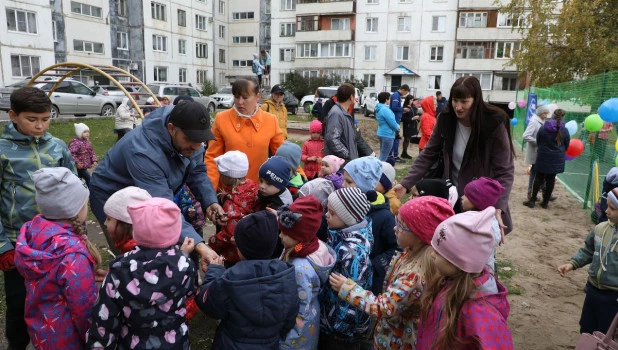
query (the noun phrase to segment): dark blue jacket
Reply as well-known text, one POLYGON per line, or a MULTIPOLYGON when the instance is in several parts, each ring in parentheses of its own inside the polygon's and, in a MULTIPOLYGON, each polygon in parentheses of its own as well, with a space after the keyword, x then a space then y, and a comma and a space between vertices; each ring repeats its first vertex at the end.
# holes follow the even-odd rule
POLYGON ((539 130, 537 134, 537 147, 538 145, 537 156, 535 167, 537 172, 548 174, 556 174, 564 172, 565 164, 565 154, 570 142, 570 137, 568 132, 563 123, 558 126, 555 120, 548 120, 539 130), (562 136, 560 146, 556 142, 556 136, 559 129, 562 136))
POLYGON ((212 349, 237 350, 254 350, 279 349, 279 343, 294 326, 299 307, 299 302, 294 265, 274 259, 272 260, 242 260, 226 271, 222 266, 210 264, 206 273, 204 281, 195 300, 200 309, 210 316, 222 320, 217 329, 212 349))
POLYGON ((390 100, 390 108, 393 112, 395 114, 395 118, 398 125, 401 121, 403 112, 402 99, 401 95, 400 94, 398 90, 391 95, 390 100))
POLYGON ((378 195, 384 198, 385 202, 377 205, 372 204, 368 215, 372 221, 373 246, 370 254, 370 258, 372 262, 373 272, 372 292, 376 295, 381 293, 386 272, 392 257, 397 247, 397 240, 394 232, 395 218, 391 212, 388 198, 379 193, 378 195))

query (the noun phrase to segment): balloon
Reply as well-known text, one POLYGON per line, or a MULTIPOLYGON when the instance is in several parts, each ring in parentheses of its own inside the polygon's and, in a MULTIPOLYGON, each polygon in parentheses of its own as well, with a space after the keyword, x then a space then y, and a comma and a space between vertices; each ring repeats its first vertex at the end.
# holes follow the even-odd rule
POLYGON ((616 151, 618 151, 618 141, 617 139, 615 146, 616 151))
POLYGON ((524 108, 525 107, 527 103, 526 100, 522 99, 518 101, 518 105, 520 108, 524 108))
POLYGON ((603 121, 600 116, 600 115, 596 114, 592 114, 587 117, 586 117, 584 121, 584 125, 587 130, 591 132, 598 132, 603 126, 603 121))
POLYGON ((509 101, 508 107, 510 110, 514 110, 516 107, 516 103, 512 101, 510 103, 509 101))
POLYGON ((618 98, 611 98, 602 104, 599 109, 599 113, 601 117, 604 121, 613 123, 618 121, 618 98))
POLYGON ((548 105, 549 111, 549 117, 553 116, 554 111, 557 109, 558 109, 558 105, 554 103, 555 104, 550 104, 548 105))
POLYGON ((565 155, 565 159, 566 161, 570 161, 576 158, 574 157, 570 157, 572 156, 565 155))
POLYGON ((615 162, 616 166, 618 166, 618 157, 617 155, 615 162))
MULTIPOLYGON (((570 136, 573 136, 576 132, 577 134, 578 127, 577 123, 575 120, 571 120, 565 124, 565 127, 568 131, 570 136)), ((618 148, 618 145, 617 146, 618 148)))
POLYGON ((546 99, 538 103, 539 106, 543 105, 547 105, 550 104, 550 101, 546 99))
POLYGON ((516 126, 518 124, 518 120, 517 118, 513 118, 510 120, 510 124, 513 126, 516 126))
POLYGON ((578 139, 573 139, 571 140, 570 141, 569 146, 566 151, 566 155, 574 158, 580 155, 584 150, 584 145, 582 141, 578 139))

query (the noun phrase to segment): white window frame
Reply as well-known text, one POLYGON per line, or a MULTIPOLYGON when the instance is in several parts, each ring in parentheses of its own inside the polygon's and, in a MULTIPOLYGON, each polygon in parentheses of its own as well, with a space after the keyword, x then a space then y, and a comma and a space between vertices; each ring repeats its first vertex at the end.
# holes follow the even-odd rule
POLYGON ((74 1, 71 1, 71 12, 74 13, 86 16, 97 18, 102 18, 102 8, 100 7, 95 6, 78 2, 74 1), (77 10, 78 5, 79 6, 79 10, 77 10), (93 14, 95 12, 99 14, 93 14))
POLYGON ((445 32, 446 30, 446 16, 432 16, 432 32, 445 32))
POLYGON ((288 22, 284 23, 280 23, 280 37, 291 37, 295 36, 296 24, 293 22, 288 22))
POLYGON ((285 11, 289 11, 296 10, 296 0, 281 0, 280 6, 280 10, 285 11))
POLYGON ((153 69, 153 81, 156 82, 167 82, 168 71, 168 67, 164 66, 154 66, 153 69), (162 72, 164 72, 164 79, 162 79, 162 72))
POLYGON ((295 49, 293 48, 281 48, 280 51, 280 62, 291 62, 295 60, 295 49))
POLYGON ((186 55, 186 48, 187 40, 183 39, 178 39, 178 53, 181 55, 186 55))
POLYGON ((515 76, 503 76, 498 78, 500 78, 500 83, 501 91, 516 91, 518 88, 518 78, 515 76), (514 84, 514 88, 512 90, 510 84, 512 83, 514 84), (505 87, 505 81, 507 85, 507 86, 506 90, 505 87))
POLYGON ((235 20, 250 20, 255 19, 255 13, 252 11, 248 11, 250 12, 233 12, 232 15, 232 19, 235 20))
POLYGON ((6 8, 7 26, 8 31, 17 33, 34 34, 38 34, 37 13, 31 11, 27 11, 11 8, 6 8), (10 27, 9 18, 13 19, 14 28, 13 29, 10 27), (24 28, 20 31, 20 23, 23 23, 24 28), (23 15, 22 21, 20 21, 19 14, 23 15))
POLYGON ((73 47, 74 51, 83 52, 85 52, 97 54, 104 54, 105 52, 103 43, 100 43, 94 42, 75 39, 73 41, 73 47), (96 51, 95 48, 96 46, 100 46, 101 50, 100 52, 96 51), (78 44, 80 44, 81 49, 77 49, 78 44))
POLYGON ((196 83, 199 84, 203 84, 208 78, 208 70, 198 70, 200 69, 196 70, 196 83))
POLYGON ((395 46, 395 61, 409 61, 410 55, 410 47, 408 46, 395 46))
POLYGON ((324 58, 328 58, 353 57, 353 43, 349 42, 331 42, 329 43, 321 43, 320 48, 320 56, 318 57, 324 58))
POLYGON ((115 0, 115 3, 116 15, 122 17, 127 17, 128 12, 127 1, 128 0, 115 0))
POLYGON ((441 88, 441 75, 429 75, 428 78, 428 89, 433 90, 440 90, 441 88))
POLYGON ((219 0, 218 7, 218 13, 221 14, 225 14, 225 0, 219 0))
POLYGON ((154 1, 151 1, 151 15, 152 19, 163 21, 167 21, 167 6, 164 4, 159 3, 154 1))
POLYGON ((431 46, 430 51, 430 61, 443 61, 444 57, 444 46, 431 46))
POLYGON ((19 55, 14 55, 10 55, 11 63, 11 73, 13 77, 30 77, 35 75, 40 72, 40 61, 41 61, 39 56, 19 55), (14 66, 15 59, 19 65, 18 67, 14 66), (19 75, 14 74, 19 69, 19 75), (34 61, 36 61, 36 68, 34 62, 34 61))
POLYGON ((188 13, 184 10, 179 9, 178 8, 177 13, 178 26, 185 27, 186 27, 186 13, 188 13))
POLYGON ((459 28, 483 28, 487 27, 487 23, 488 13, 486 12, 462 12, 459 16, 459 28))
POLYGON ((331 21, 331 30, 349 30, 350 28, 350 18, 332 18, 331 21))
POLYGON ((253 44, 255 41, 255 37, 253 36, 233 36, 232 39, 233 39, 232 42, 234 44, 253 44))
POLYGON ((196 57, 199 58, 208 58, 208 43, 196 42, 195 48, 196 52, 196 57))
POLYGON ((377 5, 379 4, 379 0, 367 0, 367 2, 366 3, 370 5, 377 5))
POLYGON ((497 42, 496 44, 495 57, 497 59, 509 59, 513 58, 514 54, 520 49, 521 45, 521 43, 516 41, 517 42, 497 42), (503 54, 499 55, 499 51, 502 46, 502 53, 503 54))
POLYGON ((167 36, 155 34, 153 34, 152 37, 153 43, 152 47, 153 51, 160 52, 167 52, 167 36))
POLYGON ((520 14, 516 20, 513 20, 510 14, 500 13, 499 11, 497 21, 497 28, 517 28, 528 27, 527 18, 528 14, 526 13, 520 14))
POLYGON ((222 39, 225 39, 225 26, 223 25, 219 25, 218 30, 218 37, 222 39))
POLYGON ((459 79, 460 77, 467 76, 476 76, 479 81, 481 85, 482 90, 491 90, 491 86, 493 78, 491 72, 458 72, 460 73, 455 73, 455 80, 459 79))
POLYGON ((117 32, 117 49, 120 50, 128 50, 129 48, 129 37, 127 32, 117 32))
POLYGON ((297 43, 296 57, 299 58, 314 58, 319 57, 319 44, 317 43, 299 43, 298 45, 297 43))
POLYGON ((195 17, 195 28, 198 29, 196 30, 207 31, 207 16, 196 14, 195 17))
POLYGON ((376 61, 377 46, 375 45, 367 45, 365 46, 364 47, 364 60, 367 61, 376 61))
POLYGON ((375 88, 376 84, 375 80, 376 76, 376 74, 364 74, 363 77, 363 83, 366 84, 365 87, 370 88, 375 88))
POLYGON ((410 16, 399 16, 397 20, 397 32, 411 32, 412 21, 412 17, 410 16))
POLYGON ((232 62, 232 66, 235 67, 251 67, 252 65, 252 60, 233 60, 232 62))
POLYGON ((366 20, 366 32, 369 33, 377 33, 378 31, 378 23, 379 18, 377 17, 367 17, 366 20))
POLYGON ((179 75, 178 77, 179 83, 186 83, 187 81, 187 69, 185 68, 179 68, 179 75))

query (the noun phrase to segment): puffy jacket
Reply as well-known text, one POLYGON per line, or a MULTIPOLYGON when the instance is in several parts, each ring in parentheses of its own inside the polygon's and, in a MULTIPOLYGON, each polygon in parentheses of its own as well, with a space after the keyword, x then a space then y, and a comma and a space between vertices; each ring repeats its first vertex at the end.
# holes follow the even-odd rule
POLYGON ((95 262, 80 235, 73 233, 71 224, 46 220, 39 214, 23 225, 15 247, 15 264, 20 274, 24 276, 26 289, 25 319, 33 345, 38 349, 84 349, 85 335, 90 325, 91 311, 97 297, 97 288, 94 277, 95 262))
POLYGON ((353 159, 358 158, 358 150, 356 142, 356 130, 354 126, 354 119, 348 112, 343 109, 339 103, 335 103, 328 114, 326 126, 324 152, 325 155, 334 155, 344 159, 346 163, 353 159))
POLYGON ((608 221, 597 224, 594 229, 589 233, 584 242, 584 247, 580 248, 572 257, 570 262, 575 269, 583 267, 590 264, 588 271, 588 281, 600 290, 607 290, 618 291, 618 258, 616 252, 611 247, 615 247, 618 243, 618 236, 616 233, 616 225, 608 221))
MULTIPOLYGON (((122 104, 116 109, 115 120, 115 124, 114 129, 133 129, 136 122, 136 118, 131 115, 131 107, 127 104, 122 104)), ((147 113, 146 108, 144 108, 144 113, 147 113)), ((149 109, 148 112, 152 110, 149 109)))
POLYGON ((277 104, 271 99, 266 99, 261 106, 261 109, 276 116, 278 120, 280 128, 283 134, 284 139, 288 138, 287 124, 288 114, 287 110, 283 102, 277 104))
POLYGON ((97 157, 93 149, 91 142, 87 139, 75 137, 69 142, 69 149, 73 157, 73 159, 78 169, 88 169, 92 168, 93 164, 97 162, 97 157))
POLYGON ((295 325, 299 309, 299 302, 294 265, 273 259, 274 260, 243 260, 226 270, 221 266, 210 264, 196 299, 197 306, 208 315, 222 321, 217 328, 212 349, 217 350, 256 350, 279 349, 279 343, 295 325))
POLYGON ((420 120, 420 129, 422 134, 421 138, 419 142, 419 149, 423 150, 433 132, 434 127, 437 121, 433 96, 429 96, 424 98, 421 102, 421 106, 423 110, 423 113, 420 120))
POLYGON ((47 167, 66 167, 77 175, 77 171, 72 156, 64 142, 47 132, 42 136, 37 137, 24 135, 17 131, 13 123, 9 121, 5 126, 0 141, 0 254, 13 249, 21 227, 26 221, 32 220, 39 211, 35 201, 35 189, 31 174, 39 169, 47 167))
POLYGON ((564 122, 557 125, 556 120, 550 119, 539 130, 537 134, 537 147, 538 145, 537 156, 535 167, 537 172, 549 174, 556 174, 564 172, 565 162, 565 154, 570 142, 570 137, 568 131, 564 126, 564 122), (555 141, 558 131, 560 129, 561 137, 561 143, 559 146, 555 141))
POLYGON ((325 157, 323 152, 324 148, 324 142, 321 138, 320 140, 308 140, 303 144, 301 156, 301 160, 304 164, 304 171, 308 179, 313 179, 317 176, 321 168, 321 162, 315 161, 308 161, 307 158, 314 156, 321 158, 325 157))
POLYGON ((375 110, 376 118, 378 123, 377 136, 379 137, 392 138, 394 139, 397 132, 399 131, 400 127, 395 118, 395 115, 391 109, 384 104, 380 103, 376 105, 375 110))
POLYGON ((379 294, 382 290, 386 271, 391 261, 392 256, 397 248, 397 240, 394 232, 395 222, 395 218, 390 209, 389 200, 382 194, 378 192, 378 200, 371 203, 370 212, 366 215, 371 218, 372 224, 373 245, 370 256, 373 269, 373 280, 371 289, 374 294, 379 294))

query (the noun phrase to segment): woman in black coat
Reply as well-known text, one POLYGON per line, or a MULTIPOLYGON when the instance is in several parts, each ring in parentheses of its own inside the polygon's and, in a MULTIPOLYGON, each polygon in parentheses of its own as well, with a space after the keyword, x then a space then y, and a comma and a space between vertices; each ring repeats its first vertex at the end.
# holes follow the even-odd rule
POLYGON ((408 153, 408 148, 410 141, 412 137, 418 135, 418 124, 419 116, 415 113, 417 113, 417 109, 413 103, 414 97, 409 93, 404 100, 404 107, 410 108, 408 112, 403 113, 401 120, 403 124, 403 145, 401 158, 411 159, 412 158, 408 153))

